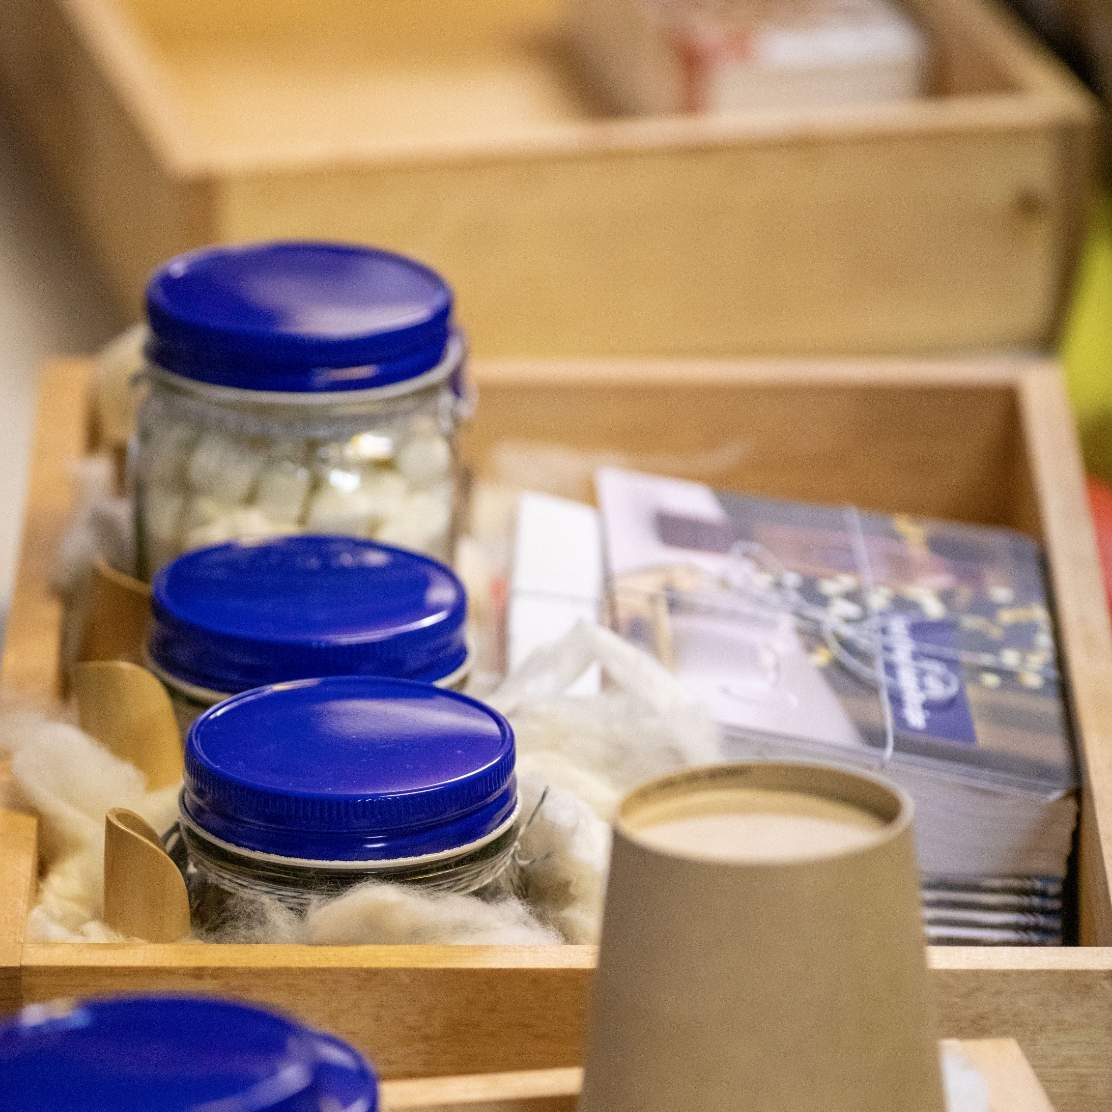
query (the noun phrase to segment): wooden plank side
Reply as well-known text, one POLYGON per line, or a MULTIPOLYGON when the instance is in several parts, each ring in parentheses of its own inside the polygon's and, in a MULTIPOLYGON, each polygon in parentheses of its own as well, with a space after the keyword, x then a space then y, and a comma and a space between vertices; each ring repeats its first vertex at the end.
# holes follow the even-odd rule
POLYGON ((851 502, 865 507, 1005 524, 1012 510, 1008 492, 1013 440, 1018 433, 1013 367, 926 366, 909 361, 860 365, 761 363, 560 360, 549 364, 479 364, 476 369, 480 400, 475 420, 467 432, 467 455, 482 475, 499 475, 521 485, 591 499, 595 467, 616 460, 647 470, 693 478, 726 488, 810 501, 851 502))
MULTIPOLYGON (((148 269, 173 252, 210 240, 307 233, 368 240, 418 253, 447 272, 460 288, 477 349, 488 352, 675 351, 731 352, 920 350, 1047 341, 1057 322, 1064 276, 1079 236, 1081 137, 1093 129, 1080 94, 1058 70, 982 4, 919 0, 944 51, 997 60, 991 92, 961 78, 962 97, 816 113, 753 114, 734 120, 584 120, 568 127, 490 128, 490 135, 427 143, 422 165, 375 139, 375 129, 310 128, 310 142, 285 151, 282 121, 301 118, 276 97, 260 97, 247 122, 247 151, 225 150, 183 109, 182 83, 157 35, 184 17, 122 0, 13 0, 0 60, 19 115, 28 123, 73 211, 129 309, 134 310, 148 269)), ((202 88, 219 61, 196 66, 202 88)), ((298 84, 287 74, 274 80, 283 95, 298 84)), ((238 115, 232 102, 212 117, 223 122, 238 115)), ((223 5, 230 28, 246 15, 223 5)), ((333 110, 326 120, 347 120, 352 113, 333 110)), ((543 86, 556 100, 560 81, 543 86)), ((344 96, 342 82, 324 98, 344 96)))
POLYGON ((1112 851, 1112 647, 1107 606, 1084 485, 1084 473, 1071 411, 1060 376, 1047 369, 1031 371, 1022 378, 1021 396, 1024 437, 1045 538, 1062 655, 1072 696, 1072 711, 1083 759, 1083 788, 1080 851, 1082 940, 1088 944, 1112 945, 1112 912, 1109 855, 1112 851))
POLYGON ((1047 949, 931 948, 932 980, 941 1026, 946 1035, 964 1039, 990 1038, 1005 1033, 1018 1041, 1058 1112, 1089 1112, 1112 1107, 1112 949, 1102 948, 1047 949))
POLYGON ((116 992, 189 991, 221 993, 281 1008, 348 1040, 373 1059, 384 1077, 406 1077, 572 1066, 581 1061, 584 1005, 595 953, 590 947, 432 947, 172 946, 54 945, 27 945, 24 956, 23 993, 28 1001, 116 992))
POLYGON ((34 817, 13 811, 0 809, 0 1017, 18 1009, 22 1002, 21 968, 24 936, 37 870, 37 822, 34 817))
POLYGON ((74 468, 84 448, 89 410, 90 364, 76 359, 49 363, 40 373, 33 445, 29 470, 22 540, 12 600, 5 631, 0 683, 5 691, 48 701, 56 694, 62 611, 61 602, 51 589, 49 580, 74 500, 74 468))
POLYGON ((953 1044, 981 1073, 990 1088, 990 1112, 1055 1112, 1038 1079, 1017 1043, 1011 1039, 987 1039, 953 1044))
POLYGON ((218 237, 231 241, 302 234, 375 243, 416 254, 450 276, 459 293, 459 314, 482 355, 653 353, 740 354, 923 351, 942 348, 1046 343, 1056 320, 1062 252, 1061 148, 1052 130, 1033 125, 1029 130, 772 138, 738 146, 591 151, 567 158, 509 156, 471 165, 423 164, 246 174, 220 182, 215 212, 218 237))
MULTIPOLYGON (((407 1077, 572 1066, 581 1060, 585 1009, 594 954, 590 948, 348 947, 288 947, 110 946, 57 944, 26 946, 23 991, 28 1001, 120 991, 172 990, 226 993, 290 1010, 348 1039, 377 1061, 385 1077, 407 1077)), ((1112 949, 934 949, 930 954, 940 1030, 959 1038, 988 1038, 1006 1032, 1019 1041, 1059 1112, 1089 1112, 1112 1105, 1112 949)))

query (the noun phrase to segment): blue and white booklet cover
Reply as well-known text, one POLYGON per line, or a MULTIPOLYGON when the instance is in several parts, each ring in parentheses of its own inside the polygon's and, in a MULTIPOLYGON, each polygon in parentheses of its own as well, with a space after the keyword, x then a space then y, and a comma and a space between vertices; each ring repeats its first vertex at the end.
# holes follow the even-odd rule
POLYGON ((596 476, 612 624, 626 637, 656 653, 722 725, 725 758, 758 755, 822 759, 883 772, 907 788, 918 804, 920 857, 928 877, 1064 877, 1076 818, 1076 770, 1040 550, 1033 540, 1011 530, 721 492, 697 482, 607 467, 596 476))

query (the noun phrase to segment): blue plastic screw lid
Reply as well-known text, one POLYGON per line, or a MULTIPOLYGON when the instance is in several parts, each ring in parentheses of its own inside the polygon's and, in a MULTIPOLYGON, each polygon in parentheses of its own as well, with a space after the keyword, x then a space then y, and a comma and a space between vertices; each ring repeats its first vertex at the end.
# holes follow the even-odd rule
POLYGON ((466 596, 462 583, 448 567, 428 557, 363 539, 325 536, 297 536, 254 542, 230 543, 187 553, 164 567, 154 578, 148 656, 155 667, 170 677, 201 688, 228 694, 282 681, 337 675, 372 675, 435 682, 457 673, 466 661, 466 596))
POLYGON ((248 390, 288 392, 326 392, 376 388, 412 379, 437 366, 444 358, 451 332, 452 292, 440 275, 412 259, 383 250, 345 244, 295 241, 207 248, 178 256, 163 265, 153 276, 147 288, 147 310, 151 333, 146 352, 155 365, 195 381, 248 390))
POLYGON ((218 1107, 221 1112, 377 1112, 377 1079, 365 1060, 348 1045, 272 1012, 215 998, 176 996, 132 996, 117 998, 30 1006, 0 1028, 0 1107, 9 1112, 205 1112, 218 1107))
POLYGON ((517 808, 514 735, 504 716, 479 701, 435 686, 406 681, 346 676, 279 684, 242 693, 208 710, 193 723, 187 738, 181 811, 185 823, 231 846, 284 858, 323 862, 384 862, 456 851, 492 836, 511 820, 517 808))

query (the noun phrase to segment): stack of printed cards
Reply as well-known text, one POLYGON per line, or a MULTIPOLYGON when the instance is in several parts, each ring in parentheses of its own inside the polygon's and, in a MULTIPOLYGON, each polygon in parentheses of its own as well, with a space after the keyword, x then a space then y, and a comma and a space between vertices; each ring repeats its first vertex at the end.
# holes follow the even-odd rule
POLYGON ((726 758, 753 756, 817 758, 880 771, 904 787, 915 801, 926 921, 934 942, 1056 944, 1062 935, 1062 890, 1077 819, 1076 773, 1039 550, 1032 540, 1007 530, 719 493, 698 483, 607 468, 597 476, 612 618, 622 635, 655 652, 706 706, 722 726, 726 758))

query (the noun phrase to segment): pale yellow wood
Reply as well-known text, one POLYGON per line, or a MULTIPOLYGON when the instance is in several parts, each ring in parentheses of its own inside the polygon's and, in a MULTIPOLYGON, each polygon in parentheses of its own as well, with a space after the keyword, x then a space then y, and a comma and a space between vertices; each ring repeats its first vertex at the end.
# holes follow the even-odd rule
MULTIPOLYGON (((528 445, 526 459, 544 442, 586 453, 616 452, 633 464, 782 496, 842 500, 1017 526, 1042 537, 1049 550, 1073 707, 1087 735, 1083 758, 1090 767, 1105 759, 1107 679, 1112 669, 1096 556, 1085 519, 1076 444, 1056 369, 1027 361, 736 362, 688 360, 586 361, 477 364, 481 403, 467 450, 482 472, 493 466, 507 434, 528 445)), ((25 944, 21 993, 29 1000, 147 989, 219 991, 285 1007, 355 1042, 392 1078, 572 1066, 581 1061, 583 1016, 595 953, 589 948, 350 947, 25 944)), ((1016 1036, 1059 1112, 1087 1112, 1112 1106, 1112 937, 1108 933, 1107 865, 1101 845, 1111 821, 1106 773, 1097 769, 1083 819, 1083 864, 1079 885, 1088 939, 1110 948, 1036 949, 932 949, 931 974, 942 1030, 962 1038, 1016 1036)), ((3 671, 35 695, 51 691, 58 619, 43 582, 65 507, 65 469, 81 450, 83 373, 70 365, 43 374, 49 390, 32 469, 33 495, 3 671)), ((16 876, 29 876, 34 866, 17 853, 16 876)), ((14 925, 0 914, 1 944, 14 925)))
POLYGON ((1044 342, 1052 333, 1064 246, 1058 234, 1061 150, 1055 134, 1041 128, 993 130, 973 137, 947 131, 943 104, 939 127, 926 133, 809 135, 794 126, 742 144, 715 144, 696 152, 675 145, 583 150, 573 158, 520 150, 470 163, 399 160, 369 175, 359 165, 339 164, 325 176, 313 169, 245 172, 221 180, 215 201, 220 236, 233 240, 303 234, 374 242, 421 257, 451 277, 459 292, 460 314, 479 353, 667 353, 887 352, 1044 342), (971 159, 982 169, 976 176, 961 172, 971 159))
MULTIPOLYGON (((384 1076, 392 1078, 576 1065, 581 1060, 583 1018, 594 954, 590 948, 201 946, 56 944, 25 946, 23 992, 28 1000, 132 991, 202 990, 229 994, 291 1010, 345 1038, 374 1058, 384 1076)), ((1112 1025, 1108 1024, 1112 984, 1112 949, 976 949, 934 949, 931 975, 942 1029, 961 1038, 985 1038, 1006 1030, 1018 1040, 1060 1112, 1089 1112, 1112 1105, 1112 1025)))
POLYGON ((988 1084, 990 1092, 990 1112, 1055 1112, 1038 1079, 1017 1043, 1011 1039, 989 1039, 950 1044, 976 1066, 988 1084))
POLYGON ((112 660, 81 663, 74 670, 73 687, 80 727, 119 757, 132 763, 145 774, 149 789, 158 789, 179 782, 183 773, 181 736, 170 697, 162 683, 145 668, 127 661, 112 660))
POLYGON ((420 254, 451 277, 477 350, 488 353, 669 352, 737 353, 926 350, 1048 341, 1055 328, 1083 217, 1094 110, 1075 84, 987 0, 914 0, 938 50, 938 96, 916 103, 727 117, 607 119, 587 100, 560 41, 561 0, 326 0, 306 22, 301 3, 167 4, 161 0, 11 0, 0 13, 0 77, 128 306, 135 307, 144 275, 161 257, 196 243, 306 234, 370 241, 420 254))
POLYGON ((30 461, 20 555, 6 626, 0 680, 5 691, 49 699, 57 693, 62 608, 60 601, 50 588, 49 577, 73 504, 74 489, 72 467, 81 456, 87 428, 89 364, 79 360, 64 360, 48 364, 40 373, 34 442, 30 461))
POLYGON ((515 1073, 483 1074, 455 1077, 388 1081, 382 1086, 381 1098, 385 1112, 573 1112, 582 1079, 582 1071, 576 1068, 554 1070, 520 1071, 515 1073))
MULTIPOLYGON (((566 1112, 572 1112, 582 1079, 581 1070, 567 1069, 396 1081, 386 1081, 380 1094, 385 1112, 566 1112)), ((946 1052, 961 1055, 979 1071, 990 1093, 990 1112, 1056 1112, 1016 1041, 1006 1038, 964 1041, 942 1040, 946 1052)), ((738 1112, 761 1112, 746 1103, 744 1093, 738 1095, 738 1112)))
POLYGON ((122 808, 108 810, 105 821, 104 873, 104 921, 111 928, 124 936, 158 943, 174 942, 188 935, 190 928, 189 902, 184 879, 162 846, 157 834, 141 816, 122 808))
POLYGON ((150 586, 98 560, 94 565, 88 590, 88 608, 78 654, 78 661, 140 660, 145 639, 150 609, 150 586))
POLYGON ((1100 567, 1086 557, 1094 551, 1093 529, 1084 487, 1084 474, 1068 400, 1059 377, 1031 373, 1023 376, 1020 395, 1023 437, 1044 537, 1050 554, 1049 567, 1058 618, 1058 631, 1073 690, 1086 692, 1072 707, 1085 769, 1080 849, 1082 941, 1112 943, 1112 906, 1109 864, 1112 860, 1112 813, 1107 804, 1112 798, 1112 674, 1108 663, 1109 615, 1100 567))
MULTIPOLYGON (((0 1017, 18 1008, 22 1001, 21 974, 23 939, 35 884, 37 864, 37 823, 34 816, 0 808, 0 1017)), ((0 769, 0 786, 5 780, 0 769)))

